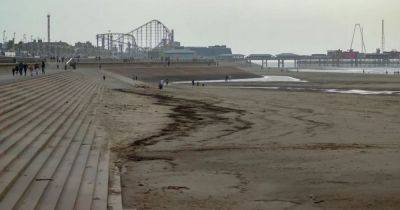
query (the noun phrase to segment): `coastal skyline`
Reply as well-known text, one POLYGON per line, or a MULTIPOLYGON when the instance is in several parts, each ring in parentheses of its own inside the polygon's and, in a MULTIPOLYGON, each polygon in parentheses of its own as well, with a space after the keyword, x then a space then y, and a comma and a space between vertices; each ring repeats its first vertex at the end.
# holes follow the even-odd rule
MULTIPOLYGON (((170 28, 175 30, 175 37, 182 45, 190 46, 226 45, 232 48, 234 53, 275 53, 291 52, 300 54, 323 53, 327 50, 340 49, 347 50, 350 45, 354 24, 359 23, 363 25, 365 42, 367 51, 371 52, 380 47, 381 33, 381 20, 385 18, 386 50, 400 49, 400 29, 397 25, 400 15, 397 11, 400 6, 400 2, 393 0, 376 1, 372 0, 357 0, 349 2, 342 0, 335 1, 307 0, 271 0, 267 1, 257 0, 249 1, 237 0, 232 1, 226 0, 215 1, 207 0, 199 1, 167 0, 163 1, 151 0, 140 0, 136 1, 122 0, 117 2, 109 0, 89 1, 82 2, 78 0, 62 1, 39 0, 33 5, 27 0, 14 1, 10 0, 4 0, 0 9, 0 31, 6 30, 9 39, 15 31, 17 41, 24 39, 22 34, 27 34, 28 41, 31 35, 42 38, 46 38, 46 14, 52 14, 52 41, 62 40, 72 44, 79 41, 90 41, 94 44, 96 34, 109 31, 116 32, 128 32, 146 22, 152 19, 158 19, 170 28), (16 14, 15 10, 23 12, 16 14)), ((360 50, 360 35, 356 34, 354 49, 360 50)))

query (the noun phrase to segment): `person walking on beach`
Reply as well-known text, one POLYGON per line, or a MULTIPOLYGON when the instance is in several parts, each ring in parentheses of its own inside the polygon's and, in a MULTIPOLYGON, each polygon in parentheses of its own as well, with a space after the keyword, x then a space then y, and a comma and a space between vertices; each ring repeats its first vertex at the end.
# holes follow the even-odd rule
POLYGON ((164 85, 164 80, 160 80, 159 84, 159 88, 160 90, 163 89, 164 85))
POLYGON ((192 86, 195 86, 195 80, 192 80, 192 86))
POLYGON ((44 61, 43 60, 41 66, 42 74, 45 74, 45 66, 46 66, 44 61))

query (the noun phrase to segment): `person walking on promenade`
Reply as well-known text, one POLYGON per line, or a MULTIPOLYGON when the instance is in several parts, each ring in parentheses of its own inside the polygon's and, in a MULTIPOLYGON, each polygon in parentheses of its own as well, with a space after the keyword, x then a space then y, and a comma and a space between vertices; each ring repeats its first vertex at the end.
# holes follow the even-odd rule
POLYGON ((44 61, 43 60, 41 66, 42 74, 45 74, 45 67, 46 65, 44 61))
POLYGON ((37 76, 39 74, 38 70, 39 72, 39 64, 37 63, 35 63, 34 66, 35 75, 37 76))
POLYGON ((18 66, 18 70, 21 77, 23 74, 24 65, 21 61, 18 66))
POLYGON ((29 68, 31 78, 32 76, 33 78, 33 72, 34 68, 33 64, 30 64, 28 68, 29 68))
POLYGON ((13 76, 14 77, 17 70, 17 66, 15 66, 12 68, 12 72, 13 76))
POLYGON ((24 68, 23 66, 24 70, 24 76, 28 75, 27 74, 28 66, 28 64, 24 64, 24 68))

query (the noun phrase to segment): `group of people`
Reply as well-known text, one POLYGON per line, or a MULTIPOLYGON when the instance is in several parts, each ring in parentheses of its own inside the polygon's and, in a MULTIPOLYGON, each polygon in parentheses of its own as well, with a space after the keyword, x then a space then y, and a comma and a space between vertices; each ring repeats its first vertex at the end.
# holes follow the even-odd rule
POLYGON ((39 75, 40 67, 41 69, 41 74, 45 74, 45 71, 46 65, 44 61, 42 61, 40 65, 40 63, 29 64, 20 62, 12 68, 12 72, 13 76, 19 76, 17 75, 23 76, 27 76, 27 73, 29 69, 30 76, 32 76, 39 75))

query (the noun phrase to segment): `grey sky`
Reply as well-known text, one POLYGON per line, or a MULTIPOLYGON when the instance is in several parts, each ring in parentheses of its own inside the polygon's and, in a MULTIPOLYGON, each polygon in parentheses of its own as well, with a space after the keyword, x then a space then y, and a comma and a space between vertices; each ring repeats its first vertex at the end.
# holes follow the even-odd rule
MULTIPOLYGON (((373 51, 380 46, 380 20, 385 18, 386 26, 386 49, 400 49, 400 0, 394 0, 0 0, 0 31, 7 30, 9 38, 13 32, 17 32, 17 40, 22 39, 22 34, 46 37, 46 14, 50 13, 52 17, 52 40, 62 40, 72 43, 79 41, 90 41, 94 42, 96 33, 105 32, 109 30, 116 32, 127 32, 152 19, 158 19, 175 31, 176 40, 187 46, 202 46, 218 44, 226 44, 234 49, 234 53, 278 53, 282 52, 309 53, 321 53, 329 49, 349 49, 354 23, 363 23, 367 51, 373 51)), ((355 48, 360 49, 360 38, 357 36, 355 48)))

